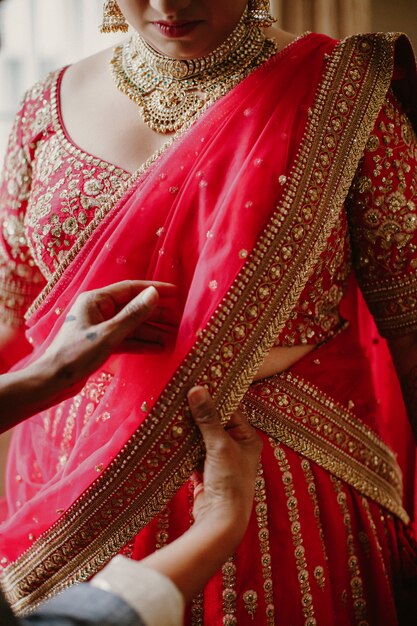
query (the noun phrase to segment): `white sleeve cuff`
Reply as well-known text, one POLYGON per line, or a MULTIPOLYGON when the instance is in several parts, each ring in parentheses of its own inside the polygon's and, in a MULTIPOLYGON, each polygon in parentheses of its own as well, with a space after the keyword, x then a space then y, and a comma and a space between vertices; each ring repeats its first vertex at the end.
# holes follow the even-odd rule
POLYGON ((184 599, 177 587, 169 578, 154 570, 128 558, 118 555, 98 574, 89 583, 101 589, 118 595, 135 610, 147 626, 179 626, 183 623, 184 599))

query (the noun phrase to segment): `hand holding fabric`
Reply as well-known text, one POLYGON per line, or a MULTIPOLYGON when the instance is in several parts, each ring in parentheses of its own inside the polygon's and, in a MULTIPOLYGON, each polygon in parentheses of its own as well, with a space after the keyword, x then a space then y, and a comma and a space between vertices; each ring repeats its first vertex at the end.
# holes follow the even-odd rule
POLYGON ((192 478, 196 483, 194 495, 195 501, 193 513, 196 521, 187 532, 172 543, 159 550, 143 560, 142 564, 159 572, 171 579, 183 595, 186 601, 190 601, 231 555, 240 543, 248 524, 253 504, 256 477, 262 446, 261 439, 239 410, 233 415, 225 428, 221 423, 213 401, 204 387, 195 387, 187 394, 193 417, 201 432, 206 448, 206 456, 202 475, 195 472, 192 478))
POLYGON ((24 419, 52 405, 57 401, 75 394, 83 385, 88 376, 104 363, 113 352, 148 352, 163 351, 172 336, 166 329, 166 322, 174 323, 171 310, 176 306, 166 306, 169 299, 175 302, 176 288, 172 284, 143 281, 123 281, 101 289, 86 292, 78 296, 56 336, 40 358, 22 369, 3 375, 0 379, 0 412, 2 416, 1 432, 15 425, 24 419))
POLYGON ((209 517, 218 523, 232 523, 237 546, 246 528, 252 508, 255 481, 261 448, 261 440, 242 412, 237 410, 224 428, 221 423, 213 401, 207 391, 202 387, 195 387, 189 393, 188 398, 194 419, 201 432, 206 448, 203 475, 196 471, 192 477, 195 482, 193 515, 196 525, 209 517))

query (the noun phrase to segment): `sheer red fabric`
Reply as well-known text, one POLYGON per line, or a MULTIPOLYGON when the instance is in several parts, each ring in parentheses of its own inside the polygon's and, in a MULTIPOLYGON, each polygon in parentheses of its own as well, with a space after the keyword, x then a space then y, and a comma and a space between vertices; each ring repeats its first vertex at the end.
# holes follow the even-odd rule
POLYGON ((297 54, 285 50, 286 64, 280 54, 257 71, 213 107, 148 169, 101 221, 37 312, 32 316, 28 334, 35 348, 45 345, 79 292, 127 278, 155 279, 178 284, 183 311, 174 351, 170 354, 148 356, 120 355, 112 357, 91 382, 99 402, 91 404, 89 396, 67 401, 58 407, 35 417, 18 427, 11 450, 8 486, 9 519, 2 527, 1 552, 12 561, 60 516, 110 462, 146 416, 141 407, 149 410, 204 327, 245 262, 244 250, 250 252, 281 193, 279 178, 290 166, 303 132, 307 109, 314 97, 316 83, 321 72, 323 51, 332 49, 334 42, 321 38, 315 44, 316 62, 311 68, 317 79, 308 83, 297 77, 312 44, 311 38, 297 44, 297 54), (294 91, 282 90, 277 98, 276 78, 268 80, 278 72, 283 84, 296 83, 301 107, 292 107, 294 91), (72 425, 60 417, 72 412, 75 416, 72 425), (263 181, 275 180, 272 186, 263 181), (238 145, 232 140, 239 135, 238 145))

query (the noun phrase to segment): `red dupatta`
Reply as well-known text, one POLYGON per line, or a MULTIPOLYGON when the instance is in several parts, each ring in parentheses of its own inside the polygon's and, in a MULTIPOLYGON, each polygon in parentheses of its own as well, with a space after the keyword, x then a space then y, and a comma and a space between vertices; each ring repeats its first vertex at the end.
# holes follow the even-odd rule
POLYGON ((352 38, 338 45, 323 36, 309 35, 296 42, 256 71, 213 106, 154 162, 80 239, 38 301, 29 323, 35 350, 51 337, 79 292, 128 278, 147 278, 178 284, 183 310, 174 352, 151 356, 116 355, 87 383, 86 392, 18 426, 9 463, 9 519, 3 524, 0 553, 7 564, 2 581, 12 604, 21 612, 73 582, 88 579, 150 521, 188 477, 202 451, 186 412, 186 391, 198 381, 210 388, 224 417, 238 405, 256 371, 297 302, 339 214, 366 141, 392 78, 392 40, 381 37, 352 38))

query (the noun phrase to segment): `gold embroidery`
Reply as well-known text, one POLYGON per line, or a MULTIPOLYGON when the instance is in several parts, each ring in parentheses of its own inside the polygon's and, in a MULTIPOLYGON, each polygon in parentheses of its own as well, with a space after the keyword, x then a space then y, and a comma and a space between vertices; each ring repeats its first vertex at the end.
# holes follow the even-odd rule
POLYGON ((253 385, 242 401, 251 422, 269 435, 312 460, 397 515, 406 523, 409 518, 402 505, 402 475, 394 454, 390 450, 375 434, 358 421, 350 411, 322 392, 315 386, 299 377, 285 372, 253 385))
POLYGON ((263 580, 263 587, 266 610, 267 626, 273 626, 275 621, 275 610, 273 600, 273 587, 271 557, 268 523, 268 510, 264 479, 262 466, 260 465, 255 485, 255 510, 258 527, 258 536, 260 544, 261 561, 263 580))
POLYGON ((382 548, 379 539, 377 530, 372 515, 369 505, 368 500, 364 497, 362 497, 361 500, 368 518, 369 523, 372 531, 377 549, 380 556, 382 567, 386 580, 389 582, 389 579, 385 562, 382 548))
MULTIPOLYGON (((292 312, 282 332, 275 342, 274 346, 308 344, 316 344, 328 339, 333 335, 344 325, 338 309, 341 300, 346 290, 347 280, 351 270, 350 251, 347 237, 342 234, 346 232, 346 222, 344 213, 341 213, 335 226, 329 237, 327 245, 305 289, 301 294, 298 305, 292 312)), ((312 220, 311 212, 304 217, 306 226, 312 220)))
POLYGON ((58 473, 66 463, 71 449, 71 444, 77 413, 80 407, 82 400, 81 394, 77 394, 74 398, 69 409, 68 416, 65 422, 60 447, 60 455, 58 458, 58 465, 56 469, 58 473))
POLYGON ((331 477, 337 496, 337 501, 340 507, 343 517, 344 524, 346 531, 348 555, 348 565, 351 578, 351 594, 353 601, 353 605, 356 622, 361 626, 370 626, 366 620, 367 612, 366 602, 364 596, 363 583, 359 566, 359 560, 355 551, 355 545, 351 521, 351 517, 348 506, 346 494, 343 489, 341 481, 334 477, 331 477))
POLYGON ((55 131, 51 138, 40 143, 37 149, 34 176, 36 183, 32 190, 25 220, 29 244, 33 256, 44 275, 48 279, 63 260, 80 233, 84 232, 102 206, 109 202, 120 187, 130 179, 130 174, 115 166, 86 153, 74 146, 67 138, 62 127, 58 110, 59 75, 57 75, 51 89, 50 121, 55 131), (56 176, 62 174, 52 185, 51 178, 56 176))
POLYGON ((169 536, 169 524, 170 512, 169 507, 165 507, 157 517, 157 523, 156 544, 155 546, 157 550, 161 548, 168 543, 169 536))
POLYGON ((247 590, 249 591, 244 592, 243 597, 242 596, 245 609, 252 619, 253 621, 258 607, 258 597, 256 591, 252 590, 247 590))
MULTIPOLYGON (((204 626, 204 590, 197 595, 197 596, 192 599, 190 608, 191 616, 191 626, 204 626)), ((191 480, 188 483, 188 493, 189 511, 189 515, 190 527, 194 522, 193 510, 194 504, 194 486, 191 480)))
POLYGON ((306 626, 313 626, 317 623, 314 614, 313 598, 310 587, 308 566, 306 558, 299 518, 298 501, 295 496, 295 492, 291 470, 285 451, 275 440, 269 439, 270 443, 274 450, 274 454, 277 460, 282 475, 282 479, 287 500, 287 506, 288 514, 291 525, 291 531, 294 548, 294 552, 301 594, 301 604, 306 626))
POLYGON ((368 140, 363 160, 352 186, 348 202, 353 251, 359 277, 364 294, 383 336, 391 337, 417 329, 416 315, 417 305, 417 283, 414 271, 417 265, 417 138, 410 122, 398 105, 391 92, 385 102, 379 120, 378 126, 368 140))
MULTIPOLYGON (((320 509, 316 492, 316 485, 310 463, 307 459, 301 459, 301 466, 307 482, 307 489, 313 505, 314 513, 316 520, 325 561, 328 560, 325 544, 323 527, 321 522, 320 509)), ((321 566, 317 566, 314 571, 314 575, 320 588, 324 589, 326 580, 324 573, 324 568, 321 566)))
MULTIPOLYGON (((5 161, 1 177, 0 210, 3 216, 1 225, 2 237, 0 248, 0 274, 1 278, 0 299, 0 318, 8 324, 19 326, 23 321, 23 317, 29 305, 37 295, 45 282, 43 277, 35 265, 29 250, 24 225, 24 216, 32 182, 32 171, 30 153, 25 145, 21 145, 29 134, 29 130, 22 104, 22 108, 14 123, 10 137, 5 161)), ((30 103, 26 106, 30 115, 30 103)), ((26 98, 30 97, 29 93, 26 98)))
POLYGON ((35 269, 32 271, 26 271, 28 266, 11 261, 3 251, 0 244, 0 274, 1 278, 0 295, 0 320, 11 326, 21 326, 24 322, 24 316, 29 306, 37 295, 44 284, 44 280, 41 274, 35 269))
MULTIPOLYGON (((68 400, 67 416, 65 423, 61 423, 63 415, 63 406, 59 405, 51 408, 44 414, 44 426, 45 432, 49 432, 51 442, 59 448, 60 452, 56 469, 58 472, 67 463, 69 453, 72 449, 72 441, 74 428, 77 420, 80 426, 86 427, 92 415, 98 406, 112 379, 113 375, 106 372, 99 372, 91 377, 79 394, 76 395, 72 400, 68 400)), ((96 423, 99 424, 107 421, 112 416, 105 411, 96 416, 96 423)), ((103 469, 102 464, 97 463, 96 467, 103 469)))
POLYGON ((324 590, 325 588, 326 580, 324 572, 324 568, 321 566, 316 566, 314 570, 314 577, 320 589, 324 590))
POLYGON ((133 539, 132 541, 128 542, 120 551, 119 553, 127 558, 128 558, 132 559, 134 550, 135 542, 133 539))
POLYGON ((237 596, 235 588, 236 582, 236 566, 234 562, 234 557, 232 557, 222 566, 223 586, 223 591, 222 595, 223 601, 223 626, 234 626, 237 624, 236 611, 236 600, 237 596))
POLYGON ((191 620, 192 626, 204 626, 204 593, 202 592, 192 599, 191 606, 191 620))
MULTIPOLYGON (((15 609, 21 612, 76 581, 85 580, 96 571, 155 515, 188 477, 201 454, 201 449, 186 416, 186 390, 197 381, 207 383, 223 415, 227 415, 236 408, 260 364, 297 302, 317 259, 326 247, 329 234, 336 222, 366 141, 391 79, 394 36, 357 36, 340 43, 329 59, 300 149, 280 203, 234 284, 219 306, 215 314, 147 417, 146 423, 136 431, 113 462, 101 474, 70 509, 24 555, 6 568, 3 578, 4 588, 15 609), (210 371, 224 345, 233 345, 235 358, 227 362, 220 360, 221 377, 212 378, 210 371), (316 215, 313 223, 299 240, 299 216, 308 207, 316 215), (176 451, 165 464, 158 451, 161 441, 172 440, 176 451), (340 132, 330 128, 329 123, 336 109, 348 111, 340 132), (360 79, 352 82, 347 70, 351 66, 357 67, 360 79), (269 297, 261 302, 258 293, 260 285, 269 288, 269 297), (174 439, 169 435, 180 423, 182 434, 174 439), (348 85, 357 90, 354 98, 344 94, 348 85), (150 473, 151 464, 157 463, 164 471, 150 473), (325 173, 322 183, 315 181, 315 171, 325 173), (238 327, 244 341, 236 339, 238 327), (135 478, 134 488, 131 481, 132 474, 135 478), (240 317, 244 322, 235 322, 240 317)), ((81 238, 39 298, 34 309, 43 301, 68 263, 76 256, 81 244, 81 238)))

